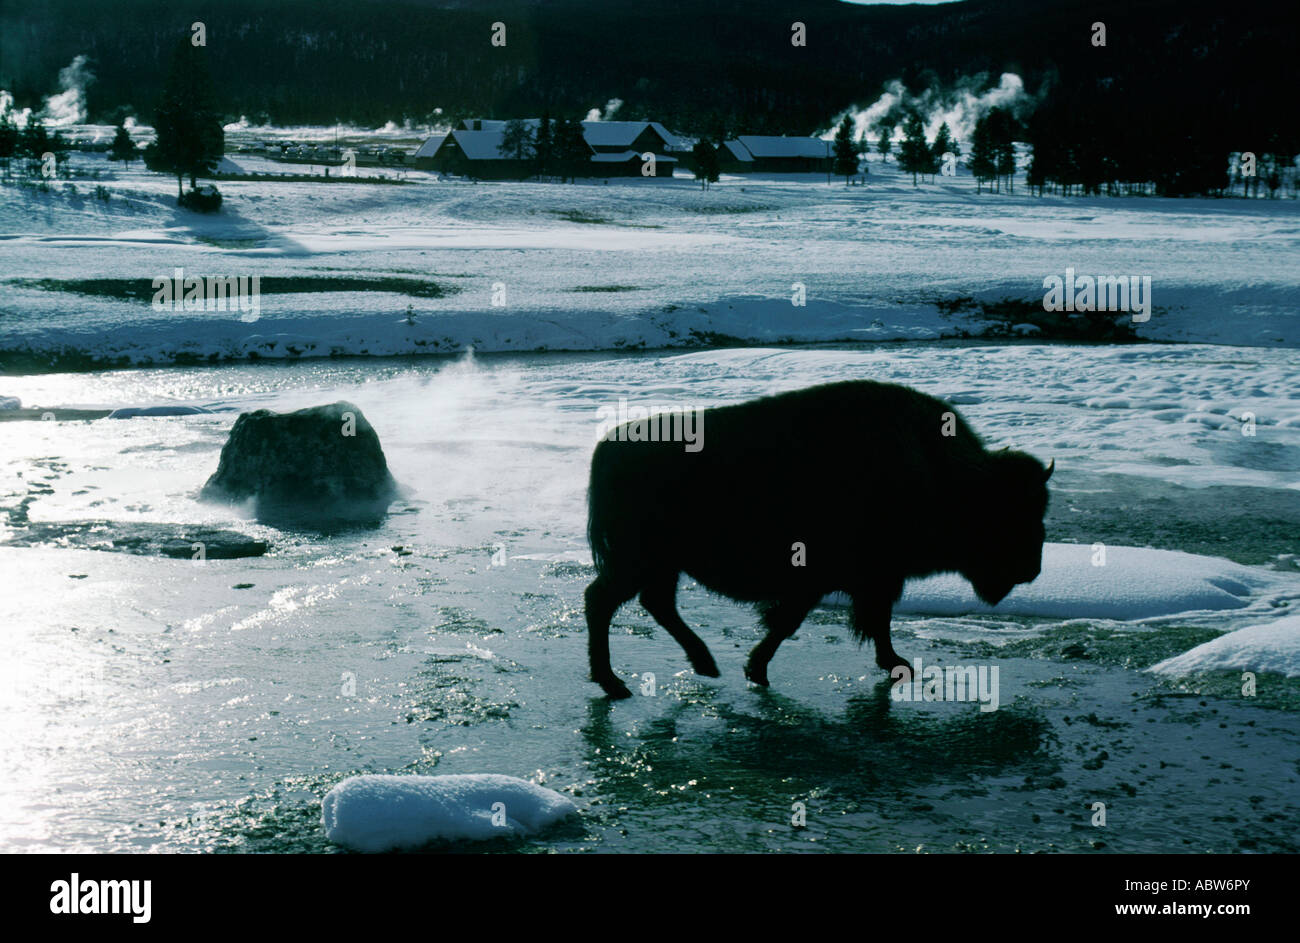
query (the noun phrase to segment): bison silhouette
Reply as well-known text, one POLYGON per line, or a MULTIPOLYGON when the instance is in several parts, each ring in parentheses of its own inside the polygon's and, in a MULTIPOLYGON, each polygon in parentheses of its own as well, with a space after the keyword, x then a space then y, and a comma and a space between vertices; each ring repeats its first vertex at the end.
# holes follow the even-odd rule
POLYGON ((716 677, 720 673, 707 646, 684 622, 676 608, 677 583, 683 571, 712 592, 756 606, 767 634, 750 653, 744 674, 752 682, 766 686, 768 661, 825 595, 840 590, 852 600, 851 629, 858 641, 873 640, 877 664, 888 671, 907 664, 890 643, 891 613, 907 579, 943 572, 962 573, 982 600, 994 606, 1018 584, 1034 580, 1040 571, 1050 467, 1019 451, 989 451, 949 403, 900 385, 849 380, 701 411, 695 446, 649 434, 644 419, 617 426, 596 446, 591 465, 588 533, 597 575, 585 592, 591 676, 614 699, 631 695, 610 665, 608 629, 617 608, 639 593, 642 606, 682 646, 696 673, 716 677))

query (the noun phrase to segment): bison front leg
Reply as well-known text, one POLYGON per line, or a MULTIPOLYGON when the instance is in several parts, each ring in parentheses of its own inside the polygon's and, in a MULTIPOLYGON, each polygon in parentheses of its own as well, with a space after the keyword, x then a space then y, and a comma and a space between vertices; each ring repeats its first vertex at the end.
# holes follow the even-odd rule
POLYGON ((900 666, 910 672, 910 666, 893 648, 891 638, 892 605, 899 594, 852 594, 852 631, 859 641, 871 640, 875 648, 875 659, 878 666, 892 673, 894 669, 900 666))
POLYGON ((748 681, 768 687, 767 666, 780 644, 795 632, 820 598, 792 598, 761 606, 762 621, 769 632, 751 652, 745 667, 745 675, 748 681))

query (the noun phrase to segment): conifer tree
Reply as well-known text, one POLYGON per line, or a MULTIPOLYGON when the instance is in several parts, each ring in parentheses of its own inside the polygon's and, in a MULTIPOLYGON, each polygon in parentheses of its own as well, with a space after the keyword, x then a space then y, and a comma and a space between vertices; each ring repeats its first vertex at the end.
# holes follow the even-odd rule
POLYGON ((197 176, 213 174, 224 152, 224 132, 214 106, 211 82, 204 58, 206 47, 194 46, 186 36, 176 46, 167 80, 154 122, 157 139, 144 153, 146 164, 151 170, 175 174, 178 182, 178 198, 183 195, 183 178, 189 175, 192 189, 197 187, 197 176))
POLYGON ((702 139, 694 145, 692 152, 695 166, 695 178, 701 182, 702 188, 707 190, 711 183, 717 182, 720 175, 720 162, 716 148, 709 141, 702 139))
POLYGON ((937 131, 935 139, 931 147, 932 164, 937 170, 941 169, 945 154, 951 154, 955 157, 959 152, 956 143, 952 138, 948 124, 944 122, 937 131))
POLYGON ((586 175, 590 169, 591 150, 584 137, 582 123, 566 118, 561 120, 554 126, 554 140, 553 147, 555 163, 562 177, 575 180, 580 175, 586 175))
POLYGON ((3 165, 5 175, 8 176, 11 161, 17 151, 18 137, 18 130, 7 111, 0 112, 0 165, 3 165))
POLYGON ((879 136, 877 146, 877 150, 882 158, 882 163, 887 163, 892 147, 892 138, 895 128, 893 124, 887 121, 883 120, 876 124, 874 129, 879 136))
POLYGON ((139 150, 132 140, 129 133, 123 124, 119 124, 116 129, 114 138, 107 155, 110 161, 122 161, 128 164, 139 156, 139 150))
POLYGON ((544 113, 537 130, 533 148, 535 169, 538 176, 544 176, 553 168, 554 154, 554 125, 548 113, 544 113))
POLYGON ((977 193, 981 192, 982 183, 995 179, 997 175, 997 156, 988 114, 978 119, 972 133, 971 150, 968 168, 977 181, 977 193))
POLYGON ((924 137, 924 127, 918 114, 911 114, 904 125, 904 139, 901 144, 898 159, 899 167, 904 173, 912 173, 914 188, 917 183, 917 175, 929 172, 931 167, 931 154, 924 137))
POLYGON ((857 173, 859 161, 858 149, 853 137, 853 125, 851 117, 846 114, 837 129, 833 142, 834 159, 833 164, 833 172, 838 176, 845 176, 846 187, 853 176, 857 173))

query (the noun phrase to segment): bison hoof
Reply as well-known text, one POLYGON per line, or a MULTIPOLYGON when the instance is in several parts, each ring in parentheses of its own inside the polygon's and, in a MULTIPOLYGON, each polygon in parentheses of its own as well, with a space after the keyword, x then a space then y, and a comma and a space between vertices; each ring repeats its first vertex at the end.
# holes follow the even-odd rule
POLYGON ((715 678, 720 677, 720 671, 711 657, 706 660, 702 660, 698 662, 693 661, 692 665, 696 674, 715 678))
POLYGON ((913 679, 912 676, 912 668, 907 662, 896 656, 894 659, 882 659, 877 662, 878 666, 884 669, 890 673, 891 677, 904 683, 911 683, 913 679))
POLYGON ((600 684, 606 695, 615 700, 631 698, 632 694, 626 685, 616 677, 611 676, 607 678, 594 678, 595 681, 600 684))
POLYGON ((761 669, 747 665, 744 671, 745 676, 749 682, 762 687, 768 687, 769 683, 765 667, 761 669))

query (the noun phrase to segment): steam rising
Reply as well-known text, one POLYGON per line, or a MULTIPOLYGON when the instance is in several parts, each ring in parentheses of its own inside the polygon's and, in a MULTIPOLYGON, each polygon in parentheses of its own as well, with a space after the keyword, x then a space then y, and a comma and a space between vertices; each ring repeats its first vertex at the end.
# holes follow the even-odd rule
POLYGON ((618 98, 611 98, 606 104, 603 111, 598 108, 592 108, 587 114, 584 120, 589 121, 613 120, 614 116, 623 104, 623 100, 618 98))
POLYGON ((913 95, 898 78, 885 84, 885 93, 864 110, 850 109, 837 115, 823 138, 832 136, 836 127, 846 114, 852 117, 855 138, 863 137, 878 138, 876 126, 882 119, 895 123, 894 139, 902 138, 901 127, 906 116, 913 111, 922 117, 927 138, 933 138, 942 124, 946 122, 955 138, 962 143, 969 142, 976 122, 981 116, 994 107, 1009 107, 1017 114, 1034 106, 1034 99, 1026 93, 1021 77, 1013 73, 1002 73, 998 85, 982 91, 989 77, 984 73, 962 79, 949 88, 932 87, 913 95))
MULTIPOLYGON (((84 124, 87 116, 86 89, 95 79, 87 65, 87 55, 77 55, 68 66, 60 70, 58 77, 59 92, 45 98, 43 108, 35 115, 48 126, 56 128, 84 124)), ((20 128, 25 128, 33 113, 31 108, 14 109, 14 98, 8 90, 0 90, 0 114, 8 113, 10 118, 20 128)))
POLYGON ((42 115, 47 124, 56 127, 85 123, 87 115, 85 89, 95 79, 87 67, 87 56, 78 54, 73 60, 70 65, 61 70, 58 77, 60 92, 46 99, 42 115))
MULTIPOLYGON (((393 476, 412 492, 413 499, 427 508, 422 537, 440 545, 489 547, 505 542, 508 555, 541 549, 535 544, 519 544, 509 535, 518 532, 518 508, 528 508, 530 517, 554 533, 571 533, 570 523, 585 516, 586 467, 597 423, 595 403, 588 409, 559 406, 574 389, 572 367, 525 370, 507 363, 479 364, 471 350, 430 377, 403 377, 341 390, 315 391, 285 401, 281 409, 347 396, 362 409, 378 431, 393 476), (537 450, 564 455, 561 465, 573 474, 539 475, 537 450)), ((583 543, 567 541, 561 549, 585 550, 583 543)))

